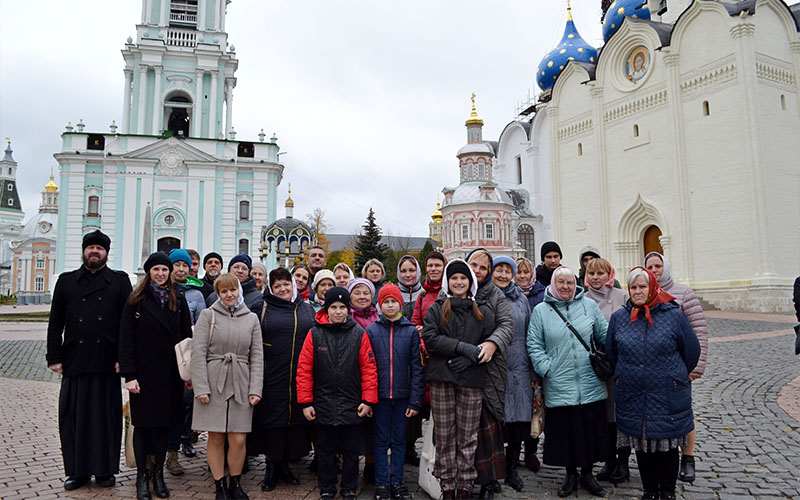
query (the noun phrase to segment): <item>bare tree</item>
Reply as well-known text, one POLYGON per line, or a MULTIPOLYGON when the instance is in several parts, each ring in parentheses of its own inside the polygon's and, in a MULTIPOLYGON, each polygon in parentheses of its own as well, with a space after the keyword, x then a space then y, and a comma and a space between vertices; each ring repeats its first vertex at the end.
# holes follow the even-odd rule
POLYGON ((328 233, 329 227, 325 216, 325 212, 319 207, 316 207, 311 214, 306 214, 306 223, 316 232, 317 245, 321 246, 327 253, 329 249, 330 242, 326 237, 326 233, 328 233))

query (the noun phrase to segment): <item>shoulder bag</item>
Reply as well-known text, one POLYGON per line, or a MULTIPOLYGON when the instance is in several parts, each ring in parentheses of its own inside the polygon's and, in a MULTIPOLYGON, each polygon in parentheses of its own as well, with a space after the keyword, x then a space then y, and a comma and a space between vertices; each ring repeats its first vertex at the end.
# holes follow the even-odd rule
MULTIPOLYGON (((175 345, 176 359, 179 372, 181 379, 188 382, 191 381, 191 367, 192 339, 193 338, 189 337, 184 339, 175 345)), ((212 338, 215 325, 216 314, 211 310, 211 320, 208 343, 210 344, 212 338)))
POLYGON ((551 307, 564 322, 570 331, 575 335, 582 345, 589 353, 590 364, 597 377, 602 381, 608 380, 613 376, 614 368, 612 364, 604 352, 597 349, 593 334, 591 336, 589 346, 569 321, 564 316, 557 307, 551 305, 551 307))

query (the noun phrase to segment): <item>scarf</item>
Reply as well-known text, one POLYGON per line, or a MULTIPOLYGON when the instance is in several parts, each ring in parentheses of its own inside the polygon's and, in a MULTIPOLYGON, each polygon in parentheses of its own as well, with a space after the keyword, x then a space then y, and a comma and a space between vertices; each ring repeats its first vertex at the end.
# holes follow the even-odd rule
POLYGON ((169 298, 169 290, 166 284, 162 285, 157 285, 154 281, 150 281, 150 291, 161 309, 163 310, 169 298))
MULTIPOLYGON (((610 271, 608 280, 603 284, 600 288, 606 287, 613 288, 615 281, 615 270, 613 266, 610 266, 611 270, 610 271)), ((588 277, 588 273, 584 278, 584 282, 586 289, 593 288, 590 284, 588 277)))
POLYGON ((356 322, 363 328, 365 328, 376 321, 379 316, 377 309, 374 305, 371 305, 366 308, 361 309, 357 308, 351 308, 351 315, 356 322))
POLYGON ((645 270, 649 278, 649 287, 647 300, 642 307, 632 306, 631 314, 630 318, 632 323, 633 322, 637 321, 639 316, 639 310, 644 309, 646 318, 651 325, 654 325, 651 314, 650 308, 658 304, 665 303, 675 300, 675 297, 674 297, 659 287, 653 273, 640 266, 638 266, 632 269, 641 269, 645 270))
MULTIPOLYGON (((526 285, 522 283, 515 277, 513 281, 519 285, 523 293, 527 296, 534 286, 536 281, 536 272, 535 267, 532 262, 528 259, 523 257, 523 258, 518 259, 517 264, 521 260, 527 263, 531 271, 531 276, 526 285)), ((519 273, 516 275, 519 276, 519 273)))
POLYGON ((556 273, 560 274, 565 270, 572 270, 566 266, 561 265, 553 271, 551 277, 551 282, 549 286, 549 290, 552 296, 558 300, 568 302, 572 301, 574 299, 578 289, 577 284, 577 278, 575 278, 576 286, 572 294, 572 296, 566 299, 562 298, 556 287, 556 273))
POLYGON ((543 264, 536 267, 535 272, 536 280, 543 284, 545 286, 549 286, 551 283, 554 270, 551 270, 543 264))
POLYGON ((307 302, 309 298, 309 293, 310 291, 308 287, 306 289, 297 292, 298 296, 302 297, 303 299, 303 301, 307 302))

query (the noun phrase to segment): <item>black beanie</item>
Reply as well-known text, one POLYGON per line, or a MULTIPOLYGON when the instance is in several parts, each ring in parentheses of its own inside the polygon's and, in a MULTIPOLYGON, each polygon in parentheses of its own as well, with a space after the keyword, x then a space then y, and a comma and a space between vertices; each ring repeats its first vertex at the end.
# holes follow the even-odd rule
POLYGON ((221 255, 215 252, 210 252, 204 256, 202 265, 204 269, 207 262, 210 258, 215 258, 219 260, 221 268, 224 263, 223 259, 222 259, 221 255))
POLYGON ((563 260, 563 255, 560 247, 557 242, 551 241, 547 241, 542 245, 540 255, 543 262, 546 254, 552 252, 557 252, 563 260))
POLYGON ((448 280, 455 274, 462 274, 466 276, 468 280, 471 288, 473 281, 473 275, 469 266, 465 261, 459 259, 450 262, 446 269, 446 277, 448 280))
POLYGON ((324 309, 327 311, 332 304, 336 302, 342 302, 348 309, 350 306, 350 295, 346 288, 340 287, 334 287, 325 292, 324 309))
POLYGON ((247 266, 249 270, 252 270, 252 261, 248 254, 243 253, 237 255, 230 260, 228 267, 229 272, 233 264, 240 262, 243 263, 247 266))
POLYGON ((170 258, 166 253, 160 251, 151 254, 148 258, 143 265, 143 268, 146 273, 149 273, 152 267, 156 265, 163 265, 169 268, 170 274, 174 268, 172 262, 170 258))
POLYGON ((110 248, 110 238, 105 234, 99 230, 94 231, 86 234, 83 238, 82 246, 82 250, 91 245, 98 245, 104 248, 108 252, 110 248))

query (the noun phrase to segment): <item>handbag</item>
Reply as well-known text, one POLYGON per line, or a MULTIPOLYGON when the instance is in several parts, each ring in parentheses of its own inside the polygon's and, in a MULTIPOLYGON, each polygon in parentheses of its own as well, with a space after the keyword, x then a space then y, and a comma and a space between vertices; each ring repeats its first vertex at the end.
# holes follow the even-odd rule
POLYGON ((575 335, 582 345, 589 353, 589 358, 591 366, 597 377, 602 381, 609 380, 613 375, 614 371, 614 367, 604 352, 597 349, 593 334, 590 338, 590 347, 577 331, 558 309, 557 307, 551 306, 551 307, 565 323, 570 331, 575 335))
POLYGON ((134 452, 133 438, 134 426, 132 423, 130 408, 130 401, 126 401, 123 406, 124 430, 124 446, 125 466, 131 468, 135 468, 136 464, 134 452))
POLYGON ((433 435, 434 422, 432 416, 431 417, 428 424, 423 433, 423 446, 419 466, 418 483, 423 490, 433 499, 437 499, 441 497, 441 488, 438 480, 433 474, 436 458, 436 449, 434 444, 433 435))
MULTIPOLYGON (((187 382, 191 381, 191 371, 192 337, 187 337, 174 346, 176 355, 176 359, 179 373, 181 379, 187 382)), ((208 342, 210 343, 215 325, 215 315, 212 310, 211 315, 212 315, 208 342)))
POLYGON ((545 416, 545 408, 543 386, 541 381, 532 381, 533 391, 532 414, 530 433, 531 437, 535 439, 539 437, 544 432, 545 416))

